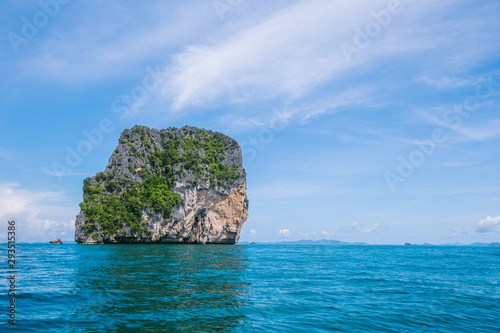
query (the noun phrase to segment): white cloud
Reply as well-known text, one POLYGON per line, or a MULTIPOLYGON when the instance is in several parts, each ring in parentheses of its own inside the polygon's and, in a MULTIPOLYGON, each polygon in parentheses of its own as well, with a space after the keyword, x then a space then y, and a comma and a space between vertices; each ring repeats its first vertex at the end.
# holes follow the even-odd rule
POLYGON ((478 222, 476 226, 476 231, 480 233, 483 233, 498 232, 498 228, 497 228, 500 223, 500 216, 492 217, 489 216, 484 219, 478 222))
POLYGON ((254 229, 250 229, 249 232, 251 235, 256 235, 257 233, 254 229))
POLYGON ((323 239, 332 239, 334 237, 335 233, 333 232, 321 231, 321 235, 323 239))
POLYGON ((368 234, 377 233, 382 231, 387 228, 382 227, 379 223, 375 223, 372 225, 361 224, 358 222, 353 222, 353 223, 346 227, 340 229, 340 232, 345 233, 357 233, 368 234))
POLYGON ((290 235, 290 230, 288 229, 281 229, 283 230, 279 230, 279 235, 283 237, 289 237, 290 235))
POLYGON ((342 229, 341 228, 341 232, 346 233, 351 233, 356 231, 359 227, 359 222, 353 222, 353 223, 346 227, 342 229))
POLYGON ((315 240, 325 239, 330 240, 334 239, 335 234, 336 233, 323 230, 319 232, 314 231, 304 232, 300 232, 293 233, 296 235, 302 240, 315 240))
POLYGON ((457 228, 452 228, 452 233, 448 236, 453 237, 457 237, 457 236, 470 234, 472 232, 472 228, 470 227, 464 227, 466 228, 459 227, 455 227, 457 228))
POLYGON ((371 234, 376 232, 380 230, 381 227, 379 223, 375 223, 373 226, 364 228, 361 231, 361 233, 366 234, 371 234))
MULTIPOLYGON (((284 96, 294 99, 299 97, 316 86, 344 73, 351 66, 344 56, 339 45, 345 41, 352 41, 356 24, 363 24, 372 18, 369 11, 383 8, 387 5, 387 1, 378 0, 372 1, 363 0, 346 2, 321 0, 309 0, 295 3, 275 13, 271 13, 262 20, 254 18, 254 25, 227 38, 210 44, 191 46, 176 55, 165 76, 165 85, 158 99, 171 101, 174 110, 179 110, 191 105, 203 106, 222 97, 233 103, 244 103, 248 101, 284 96)), ((334 95, 340 92, 338 88, 334 95)))
POLYGON ((472 233, 475 230, 476 233, 487 233, 500 232, 499 225, 500 227, 500 216, 493 217, 489 216, 484 219, 480 220, 474 227, 460 227, 452 228, 452 233, 448 236, 455 237, 463 235, 467 235, 472 233))
MULTIPOLYGON (((67 211, 67 207, 54 207, 53 203, 61 200, 63 193, 59 192, 43 191, 33 191, 24 189, 17 183, 4 183, 0 185, 0 221, 16 220, 17 224, 17 239, 22 242, 27 242, 48 241, 54 238, 72 239, 74 232, 74 221, 70 220, 55 220, 46 212, 42 213, 43 210, 49 210, 61 213, 67 211)), ((5 230, 0 230, 0 237, 5 238, 5 230)))

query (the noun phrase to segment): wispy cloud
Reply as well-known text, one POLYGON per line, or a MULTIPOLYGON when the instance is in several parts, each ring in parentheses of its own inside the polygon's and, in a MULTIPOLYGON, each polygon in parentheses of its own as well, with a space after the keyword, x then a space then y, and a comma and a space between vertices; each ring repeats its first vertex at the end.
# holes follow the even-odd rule
POLYGON ((339 232, 344 233, 353 233, 372 234, 377 233, 385 230, 386 228, 379 224, 380 223, 375 223, 371 225, 363 224, 358 223, 360 222, 354 222, 349 225, 345 227, 341 228, 339 232))
POLYGON ((445 89, 451 89, 472 84, 473 83, 473 79, 469 77, 461 78, 457 77, 443 76, 437 77, 433 77, 425 75, 416 80, 419 82, 423 82, 430 86, 445 89))
POLYGON ((366 227, 362 229, 361 228, 361 233, 366 234, 370 234, 375 233, 381 230, 381 225, 379 223, 375 223, 371 226, 366 227))
POLYGON ((359 222, 353 222, 348 226, 341 229, 340 232, 345 233, 351 233, 358 229, 359 227, 359 222))
MULTIPOLYGON (((495 138, 500 136, 500 119, 493 119, 485 121, 478 125, 476 121, 469 121, 476 124, 465 124, 467 119, 463 120, 463 123, 458 125, 454 122, 448 121, 445 120, 445 114, 456 107, 450 104, 449 106, 436 108, 433 113, 426 111, 420 112, 420 117, 429 123, 448 130, 452 133, 458 134, 456 138, 450 138, 450 140, 456 143, 472 141, 483 141, 495 138)), ((485 106, 491 104, 485 102, 485 106)))
POLYGON ((278 120, 282 126, 304 125, 313 119, 327 114, 331 114, 355 108, 363 108, 367 109, 373 106, 373 102, 370 99, 370 94, 365 86, 361 86, 353 89, 340 90, 333 96, 321 97, 313 100, 288 102, 280 109, 276 108, 270 109, 265 107, 261 110, 253 110, 251 114, 242 114, 237 112, 224 114, 218 118, 218 123, 222 126, 241 132, 253 130, 272 126, 274 119, 277 119, 276 115, 279 114, 278 120))
POLYGON ((472 228, 473 227, 455 227, 457 228, 452 228, 452 233, 448 236, 453 237, 455 237, 463 235, 467 235, 471 233, 473 231, 472 228))
POLYGON ((500 136, 500 119, 496 119, 494 120, 490 120, 486 122, 480 126, 474 126, 462 127, 457 131, 469 138, 476 140, 481 140, 481 141, 495 138, 500 136))
POLYGON ((88 172, 56 172, 53 170, 46 168, 43 169, 43 170, 45 174, 53 176, 61 177, 76 176, 87 176, 92 173, 88 172))
POLYGON ((336 235, 335 234, 334 232, 330 232, 326 231, 322 230, 324 231, 320 231, 322 232, 320 233, 322 238, 325 239, 334 239, 332 238, 336 235))
POLYGON ((315 231, 302 232, 300 231, 294 234, 297 236, 296 239, 303 240, 317 240, 324 239, 331 240, 335 239, 335 234, 336 233, 323 230, 319 232, 315 231))
POLYGON ((359 7, 359 3, 350 6, 345 3, 317 0, 294 4, 269 17, 265 21, 245 30, 226 40, 210 45, 193 46, 177 56, 169 74, 170 79, 163 91, 163 96, 172 98, 174 110, 191 105, 199 105, 216 99, 223 95, 231 97, 235 102, 255 98, 268 98, 284 94, 298 97, 311 87, 326 79, 334 72, 345 69, 336 41, 346 34, 346 28, 336 29, 347 22, 346 16, 359 7), (337 12, 344 12, 343 18, 333 19, 331 15, 337 12))
POLYGON ((326 190, 323 187, 316 185, 308 183, 290 182, 287 181, 283 182, 279 182, 267 183, 259 187, 254 188, 249 190, 249 197, 259 198, 259 200, 266 200, 266 198, 273 199, 283 199, 302 198, 317 194, 321 191, 326 190))

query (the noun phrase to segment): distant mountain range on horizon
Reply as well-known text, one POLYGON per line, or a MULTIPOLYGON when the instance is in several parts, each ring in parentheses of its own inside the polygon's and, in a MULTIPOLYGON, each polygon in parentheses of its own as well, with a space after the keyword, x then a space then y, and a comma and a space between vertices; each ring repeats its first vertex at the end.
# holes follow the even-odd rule
MULTIPOLYGON (((331 240, 321 239, 319 240, 302 240, 292 241, 270 242, 238 242, 238 244, 243 245, 257 244, 264 245, 278 244, 281 245, 361 245, 373 245, 363 242, 347 242, 336 240, 331 240)), ((423 246, 467 246, 490 247, 500 247, 500 242, 484 243, 476 242, 471 244, 456 243, 436 244, 425 243, 421 244, 412 244, 408 243, 402 244, 383 244, 386 245, 400 245, 423 246)))

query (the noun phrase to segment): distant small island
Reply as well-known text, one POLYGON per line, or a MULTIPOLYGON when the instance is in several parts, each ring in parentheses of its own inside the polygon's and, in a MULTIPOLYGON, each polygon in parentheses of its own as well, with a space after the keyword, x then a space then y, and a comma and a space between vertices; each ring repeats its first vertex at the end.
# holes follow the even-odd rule
POLYGON ((241 150, 237 142, 224 134, 188 126, 158 130, 142 126, 134 126, 133 128, 124 130, 105 170, 83 181, 83 201, 80 205, 81 211, 75 221, 75 241, 81 244, 144 243, 233 244, 238 241, 241 228, 248 216, 248 200, 246 194, 246 173, 242 166, 241 150))
POLYGON ((60 240, 62 239, 56 238, 49 242, 49 244, 65 244, 60 240))
POLYGON ((370 245, 364 242, 347 242, 335 240, 320 239, 318 240, 304 240, 290 241, 272 242, 268 243, 244 242, 240 243, 243 245, 270 244, 283 245, 370 245))

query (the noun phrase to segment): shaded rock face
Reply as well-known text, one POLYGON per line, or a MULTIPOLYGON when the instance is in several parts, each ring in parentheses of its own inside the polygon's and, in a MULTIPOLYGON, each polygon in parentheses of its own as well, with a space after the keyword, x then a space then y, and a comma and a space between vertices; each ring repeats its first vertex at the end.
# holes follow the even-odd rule
POLYGON ((60 240, 62 239, 57 238, 49 242, 49 244, 65 244, 60 240))
POLYGON ((84 201, 79 205, 82 209, 76 219, 75 228, 75 241, 81 244, 134 243, 164 243, 233 244, 238 241, 242 225, 248 219, 248 202, 246 194, 246 175, 242 166, 241 149, 235 140, 219 133, 199 129, 187 126, 179 129, 173 128, 158 130, 140 126, 124 131, 105 171, 84 181, 84 201))

